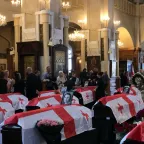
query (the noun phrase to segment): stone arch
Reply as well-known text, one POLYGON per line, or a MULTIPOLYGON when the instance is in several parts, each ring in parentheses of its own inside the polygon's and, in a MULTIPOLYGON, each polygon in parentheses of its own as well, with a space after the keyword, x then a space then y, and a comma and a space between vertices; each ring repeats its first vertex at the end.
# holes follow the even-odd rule
POLYGON ((119 38, 120 40, 123 44, 123 46, 119 48, 124 49, 134 49, 134 43, 131 35, 127 29, 123 27, 120 27, 116 30, 119 31, 119 38))
POLYGON ((73 22, 69 22, 69 33, 71 33, 75 31, 76 30, 82 30, 82 28, 77 24, 73 22))
POLYGON ((119 10, 115 8, 114 11, 114 20, 117 21, 117 20, 121 22, 121 24, 115 28, 117 29, 121 27, 124 27, 129 33, 133 41, 134 46, 136 46, 136 32, 135 21, 135 17, 120 11, 121 10, 119 10))

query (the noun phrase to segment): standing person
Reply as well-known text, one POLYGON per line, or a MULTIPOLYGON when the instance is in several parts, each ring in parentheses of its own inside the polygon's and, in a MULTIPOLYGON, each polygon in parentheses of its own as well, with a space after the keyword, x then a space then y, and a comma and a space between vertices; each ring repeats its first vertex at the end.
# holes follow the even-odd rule
POLYGON ((80 74, 81 85, 84 86, 86 81, 88 80, 88 76, 87 69, 85 67, 82 72, 80 74))
POLYGON ((52 75, 51 73, 51 69, 50 66, 48 66, 46 67, 46 71, 42 76, 42 81, 45 79, 51 79, 52 75))
POLYGON ((104 72, 103 77, 102 76, 105 86, 105 91, 107 88, 109 83, 109 79, 110 80, 108 75, 107 72, 108 71, 104 72))
POLYGON ((121 78, 121 87, 127 86, 129 82, 127 74, 128 73, 124 71, 120 76, 121 78))
POLYGON ((30 67, 27 68, 27 73, 26 88, 26 95, 29 100, 33 99, 33 98, 37 97, 38 91, 38 83, 36 75, 32 72, 32 68, 30 67))
POLYGON ((14 80, 9 78, 9 72, 10 71, 6 70, 4 72, 4 78, 7 82, 7 89, 8 87, 7 91, 9 92, 13 92, 13 90, 12 89, 15 82, 14 80))
POLYGON ((37 78, 38 84, 38 91, 42 91, 42 83, 40 75, 40 71, 38 69, 37 71, 36 69, 35 74, 37 78))
POLYGON ((50 66, 47 66, 46 68, 46 72, 44 73, 42 77, 42 81, 45 81, 46 83, 46 90, 54 90, 56 86, 55 80, 56 82, 55 78, 52 78, 51 70, 50 66))
POLYGON ((8 91, 8 84, 6 79, 4 79, 4 72, 0 72, 0 94, 6 94, 8 91))
POLYGON ((91 75, 91 80, 95 79, 96 82, 98 79, 97 74, 98 76, 98 70, 99 69, 95 68, 94 67, 93 72, 91 75))
POLYGON ((70 78, 71 82, 72 80, 73 86, 79 86, 79 78, 76 77, 76 73, 74 72, 72 72, 72 77, 70 78))
POLYGON ((14 74, 15 84, 13 85, 14 89, 15 94, 16 93, 20 93, 24 95, 25 95, 25 84, 24 80, 21 79, 21 74, 18 72, 14 72, 14 74))
POLYGON ((99 72, 97 76, 98 78, 98 80, 96 90, 96 98, 97 100, 105 96, 105 86, 104 82, 102 78, 103 76, 103 72, 99 72))

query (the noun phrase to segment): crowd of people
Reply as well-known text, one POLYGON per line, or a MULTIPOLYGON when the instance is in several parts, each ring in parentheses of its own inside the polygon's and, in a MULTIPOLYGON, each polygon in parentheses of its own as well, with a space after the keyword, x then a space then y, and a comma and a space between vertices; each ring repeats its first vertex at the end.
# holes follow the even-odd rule
POLYGON ((21 75, 19 72, 15 71, 12 78, 9 78, 9 72, 8 70, 2 71, 0 73, 0 94, 13 93, 20 93, 27 96, 29 100, 33 99, 33 98, 37 97, 38 93, 43 90, 42 87, 42 83, 45 82, 47 91, 48 90, 59 90, 63 87, 67 87, 68 90, 74 89, 76 87, 83 86, 81 87, 90 86, 96 86, 96 95, 98 99, 105 96, 106 94, 105 92, 109 82, 109 78, 107 74, 107 72, 99 72, 97 68, 95 68, 89 72, 87 72, 87 69, 82 69, 84 70, 80 73, 79 78, 76 74, 75 71, 73 71, 69 74, 62 72, 64 71, 59 71, 59 75, 56 78, 52 76, 50 65, 46 67, 46 71, 41 77, 41 73, 38 70, 34 72, 33 71, 31 67, 28 67, 26 71, 27 75, 26 79, 24 81, 21 77, 21 75))

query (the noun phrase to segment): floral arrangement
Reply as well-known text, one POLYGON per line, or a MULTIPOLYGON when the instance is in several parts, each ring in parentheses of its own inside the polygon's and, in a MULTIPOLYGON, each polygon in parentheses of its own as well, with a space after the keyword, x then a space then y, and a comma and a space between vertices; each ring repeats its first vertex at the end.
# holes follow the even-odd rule
POLYGON ((62 124, 56 121, 44 119, 45 120, 42 120, 38 121, 37 126, 39 127, 43 125, 46 126, 55 126, 62 125, 62 124))
POLYGON ((48 144, 57 144, 61 142, 61 133, 60 133, 64 125, 62 123, 52 120, 46 119, 42 119, 44 120, 41 120, 36 123, 36 127, 47 143, 48 144))

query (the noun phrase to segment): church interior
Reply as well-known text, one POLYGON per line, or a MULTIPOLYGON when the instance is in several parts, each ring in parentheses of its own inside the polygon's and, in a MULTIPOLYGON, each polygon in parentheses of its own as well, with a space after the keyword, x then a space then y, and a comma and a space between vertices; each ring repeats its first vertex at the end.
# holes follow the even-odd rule
POLYGON ((89 143, 94 144, 135 144, 144 143, 142 136, 144 132, 144 96, 144 4, 144 0, 0 0, 0 129, 0 144, 68 144, 81 143, 85 144, 89 143))

